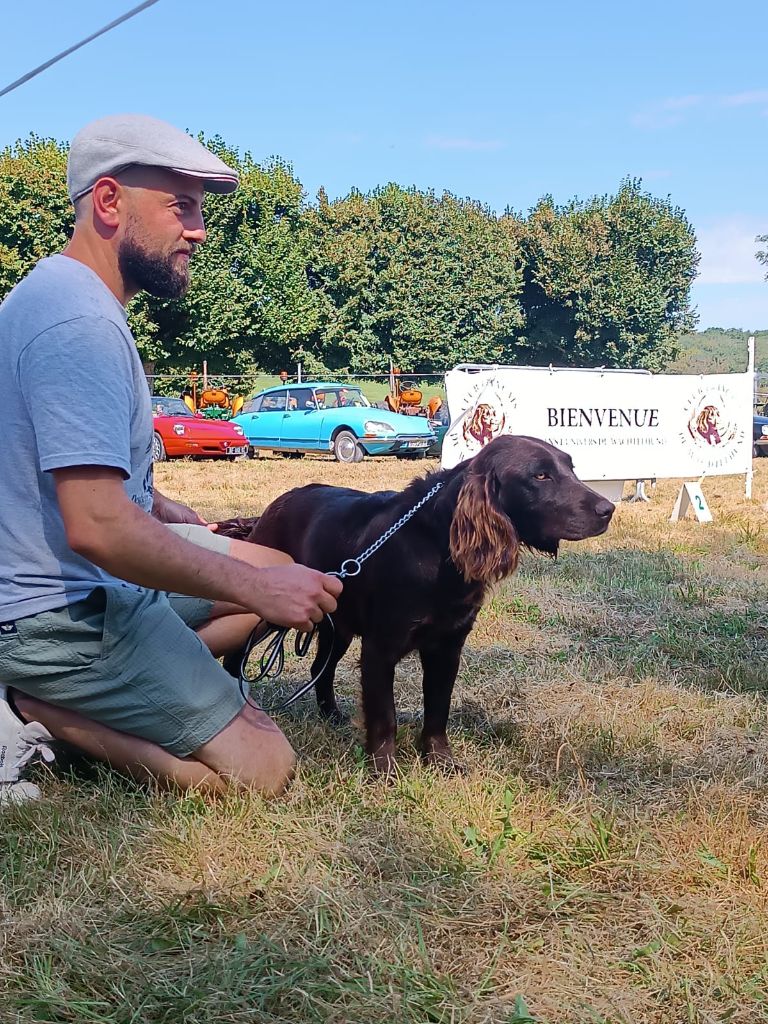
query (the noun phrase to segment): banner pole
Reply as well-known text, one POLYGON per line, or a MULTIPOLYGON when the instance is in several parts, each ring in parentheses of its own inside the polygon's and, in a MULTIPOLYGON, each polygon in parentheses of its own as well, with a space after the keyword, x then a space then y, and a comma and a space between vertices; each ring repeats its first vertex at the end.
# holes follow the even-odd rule
MULTIPOLYGON (((753 335, 748 338, 748 371, 751 384, 753 403, 753 407, 752 411, 754 412, 755 371, 755 339, 753 335)), ((752 498, 752 493, 753 475, 754 471, 753 466, 753 460, 750 460, 749 467, 745 477, 745 496, 748 500, 752 498)))

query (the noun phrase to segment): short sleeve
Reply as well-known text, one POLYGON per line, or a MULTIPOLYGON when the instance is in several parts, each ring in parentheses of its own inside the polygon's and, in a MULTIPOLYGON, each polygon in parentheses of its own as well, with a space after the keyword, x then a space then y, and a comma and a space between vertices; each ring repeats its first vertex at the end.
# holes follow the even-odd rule
POLYGON ((18 383, 27 406, 36 438, 39 467, 43 471, 86 465, 118 468, 127 478, 131 471, 131 420, 135 400, 129 343, 117 326, 106 318, 85 316, 49 328, 28 344, 18 359, 18 383))

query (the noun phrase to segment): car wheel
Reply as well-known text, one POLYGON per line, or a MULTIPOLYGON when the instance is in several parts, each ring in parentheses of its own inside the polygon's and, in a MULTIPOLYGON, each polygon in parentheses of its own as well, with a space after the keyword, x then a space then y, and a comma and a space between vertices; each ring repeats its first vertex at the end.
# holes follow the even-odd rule
POLYGON ((166 450, 161 436, 156 432, 153 434, 152 449, 153 462, 159 462, 166 461, 167 457, 166 450))
POLYGON ((249 445, 247 455, 247 459, 258 459, 260 456, 259 449, 252 445, 249 445))
POLYGON ((364 453, 355 436, 350 430, 341 430, 334 439, 333 446, 333 453, 336 460, 343 463, 358 463, 363 459, 364 453))
POLYGON ((301 459, 305 457, 305 452, 294 452, 288 451, 286 452, 281 452, 282 458, 293 459, 301 459))

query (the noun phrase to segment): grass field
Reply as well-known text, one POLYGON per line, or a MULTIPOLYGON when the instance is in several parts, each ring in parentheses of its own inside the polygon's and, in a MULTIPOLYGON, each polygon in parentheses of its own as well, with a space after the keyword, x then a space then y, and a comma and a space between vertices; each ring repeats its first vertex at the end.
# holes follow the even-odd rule
MULTIPOLYGON (((661 482, 650 505, 622 505, 607 536, 565 546, 558 561, 527 555, 517 576, 496 588, 466 648, 449 728, 456 752, 469 768, 467 776, 447 778, 422 769, 414 752, 421 698, 414 664, 402 663, 398 673, 400 774, 391 785, 367 779, 355 727, 334 731, 318 720, 310 701, 280 720, 301 758, 297 780, 284 801, 269 804, 248 795, 216 800, 151 793, 102 770, 36 775, 47 797, 41 804, 6 811, 0 821, 0 1021, 147 1024, 374 1022, 378 1024, 532 1024, 749 1024, 768 1020, 768 717, 768 459, 756 461, 755 501, 745 502, 741 478, 719 478, 704 483, 716 522, 668 524, 677 484, 661 482)), ((158 486, 212 518, 256 512, 287 487, 314 479, 371 489, 403 485, 420 466, 381 459, 344 467, 324 459, 266 460, 223 465, 178 463, 158 467, 158 486)), ((340 695, 349 709, 357 702, 355 649, 340 666, 340 695)))

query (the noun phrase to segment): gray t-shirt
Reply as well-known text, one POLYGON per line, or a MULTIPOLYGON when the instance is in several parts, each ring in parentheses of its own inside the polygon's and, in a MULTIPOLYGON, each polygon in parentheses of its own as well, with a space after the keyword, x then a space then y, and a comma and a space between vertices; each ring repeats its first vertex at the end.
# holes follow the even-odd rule
POLYGON ((59 509, 52 470, 81 465, 115 467, 125 475, 125 490, 133 502, 149 513, 152 506, 152 413, 146 379, 122 306, 97 275, 77 260, 58 255, 40 261, 31 273, 15 287, 0 306, 0 381, 4 382, 0 414, 0 622, 7 622, 78 601, 100 585, 121 585, 119 581, 70 549, 59 509))

